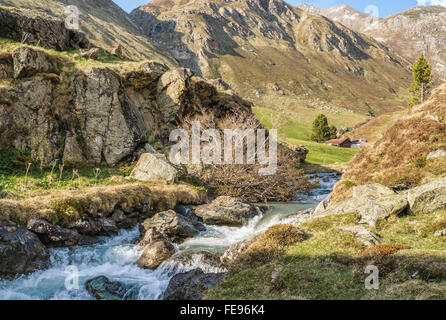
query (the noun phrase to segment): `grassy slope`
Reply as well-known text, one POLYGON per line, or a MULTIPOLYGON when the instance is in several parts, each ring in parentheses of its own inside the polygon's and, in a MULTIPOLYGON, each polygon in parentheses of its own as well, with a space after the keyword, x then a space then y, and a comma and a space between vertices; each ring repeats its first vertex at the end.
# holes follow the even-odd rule
MULTIPOLYGON (((311 141, 309 137, 311 129, 311 124, 318 112, 310 112, 302 116, 289 112, 275 114, 272 110, 257 107, 252 109, 260 121, 269 129, 273 127, 279 128, 279 138, 283 141, 291 145, 297 146, 304 145, 309 151, 305 165, 317 164, 315 165, 329 165, 339 163, 347 163, 359 151, 356 149, 348 149, 329 146, 311 141)), ((335 114, 328 114, 329 122, 339 126, 342 124, 347 125, 352 125, 361 118, 349 112, 335 114)))
POLYGON ((379 225, 375 230, 382 238, 382 245, 366 250, 364 246, 349 233, 338 229, 342 226, 354 225, 356 217, 352 215, 331 216, 312 220, 303 224, 301 228, 311 235, 308 239, 290 246, 285 254, 263 265, 254 263, 245 266, 245 270, 231 275, 222 284, 208 292, 207 299, 349 299, 353 300, 366 299, 446 299, 446 255, 443 250, 446 241, 445 237, 434 237, 435 231, 443 229, 446 225, 446 212, 441 211, 430 215, 405 217, 401 218, 393 217, 379 225), (380 272, 380 290, 366 290, 364 283, 367 276, 364 269, 368 265, 376 265, 380 272), (406 245, 412 248, 402 250, 406 245))

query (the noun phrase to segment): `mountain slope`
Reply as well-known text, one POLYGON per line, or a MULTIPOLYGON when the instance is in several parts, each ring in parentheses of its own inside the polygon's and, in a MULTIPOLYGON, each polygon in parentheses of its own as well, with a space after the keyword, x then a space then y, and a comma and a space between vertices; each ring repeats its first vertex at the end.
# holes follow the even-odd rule
POLYGON ((298 119, 308 127, 318 113, 325 112, 334 123, 340 125, 353 125, 364 119, 370 114, 379 114, 404 108, 406 104, 404 98, 409 84, 410 72, 385 47, 373 40, 320 16, 309 14, 280 0, 234 0, 228 1, 190 0, 156 0, 133 11, 130 15, 143 31, 155 44, 167 48, 182 65, 192 68, 196 72, 210 78, 222 78, 244 97, 256 103, 259 107, 272 108, 298 114, 298 119))
POLYGON ((325 16, 339 22, 356 31, 364 33, 372 37, 390 47, 412 63, 416 61, 422 51, 434 67, 434 74, 441 79, 445 81, 446 65, 446 8, 441 6, 428 6, 416 7, 388 17, 384 19, 378 19, 366 14, 361 13, 346 5, 323 9, 308 5, 298 5, 301 9, 325 16))
POLYGON ((84 32, 92 43, 100 47, 110 50, 118 44, 122 45, 125 55, 132 59, 152 59, 172 65, 176 64, 175 60, 166 52, 156 47, 145 37, 140 32, 137 26, 135 26, 124 11, 111 0, 5 0, 0 0, 0 5, 4 6, 31 9, 35 13, 41 12, 48 15, 61 19, 65 19, 65 6, 74 5, 79 8, 80 16, 80 31, 84 32))
POLYGON ((429 182, 434 179, 446 176, 446 159, 445 155, 446 147, 446 83, 433 91, 431 99, 423 104, 412 108, 409 114, 403 117, 386 132, 384 136, 375 143, 362 150, 352 159, 347 170, 342 179, 336 186, 332 195, 331 200, 335 202, 348 198, 351 194, 354 186, 367 184, 380 183, 396 190, 403 190, 429 182))

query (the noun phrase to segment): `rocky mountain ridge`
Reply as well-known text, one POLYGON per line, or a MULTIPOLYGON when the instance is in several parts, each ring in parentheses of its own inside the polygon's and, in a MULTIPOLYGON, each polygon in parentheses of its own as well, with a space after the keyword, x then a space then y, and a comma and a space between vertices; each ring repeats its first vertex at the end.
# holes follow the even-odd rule
POLYGON ((370 105, 379 113, 394 110, 405 104, 400 92, 407 87, 410 75, 401 61, 380 44, 338 24, 319 16, 309 14, 280 0, 261 1, 255 0, 244 0, 222 1, 196 0, 192 1, 154 1, 134 10, 130 15, 133 20, 154 43, 167 49, 183 65, 208 78, 221 78, 243 96, 265 107, 271 107, 272 100, 279 104, 295 104, 290 109, 301 110, 302 105, 314 105, 316 97, 338 109, 344 108, 368 115, 370 105), (393 104, 384 106, 375 98, 378 94, 393 104), (338 80, 341 76, 344 80, 342 86, 338 80))
POLYGON ((368 14, 361 13, 346 5, 334 7, 327 9, 322 9, 306 4, 297 6, 306 11, 322 15, 341 23, 354 30, 363 33, 376 39, 392 49, 396 53, 407 59, 410 63, 414 63, 422 51, 433 66, 434 74, 441 80, 445 80, 444 75, 446 71, 446 40, 444 35, 446 30, 446 8, 442 6, 419 6, 390 16, 386 18, 376 18, 368 14))

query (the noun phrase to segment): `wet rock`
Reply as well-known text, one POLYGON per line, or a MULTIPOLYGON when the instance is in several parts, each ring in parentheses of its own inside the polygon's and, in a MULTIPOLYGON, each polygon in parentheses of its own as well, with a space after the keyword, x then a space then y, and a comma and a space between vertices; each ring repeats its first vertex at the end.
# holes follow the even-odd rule
POLYGON ((446 179, 438 179, 429 183, 409 190, 408 193, 408 199, 410 207, 410 212, 415 215, 420 214, 427 214, 432 213, 438 210, 446 208, 446 179))
POLYGON ((158 213, 154 216, 144 221, 142 225, 145 230, 153 228, 157 231, 165 234, 172 238, 176 241, 180 241, 195 236, 200 230, 204 229, 202 225, 201 228, 197 228, 197 223, 183 216, 172 210, 171 210, 158 213))
POLYGON ((163 262, 169 258, 175 253, 175 249, 171 242, 167 240, 159 240, 145 246, 144 250, 141 256, 137 261, 138 265, 144 268, 154 270, 163 262))
POLYGON ((243 241, 242 241, 235 243, 227 250, 225 252, 221 258, 221 262, 227 267, 228 266, 233 262, 244 252, 249 248, 249 246, 261 238, 264 234, 263 232, 252 235, 243 241))
POLYGON ((213 252, 205 251, 196 251, 198 252, 190 251, 183 251, 176 254, 170 258, 170 260, 178 262, 187 267, 199 266, 204 272, 209 273, 223 273, 227 271, 226 268, 221 261, 221 255, 213 252))
POLYGON ((298 225, 313 218, 313 213, 314 215, 315 210, 311 208, 307 209, 304 209, 297 212, 289 216, 282 219, 281 219, 283 223, 289 224, 298 225))
POLYGON ((51 224, 45 220, 41 219, 31 219, 27 225, 27 229, 33 232, 38 235, 39 239, 47 246, 52 247, 68 247, 78 245, 81 239, 80 234, 72 230, 63 228, 62 227, 51 224))
POLYGON ((171 280, 164 294, 163 299, 166 300, 201 300, 204 292, 209 289, 219 284, 224 279, 224 274, 213 273, 207 274, 200 269, 196 269, 189 272, 175 275, 171 280))
POLYGON ((19 275, 31 273, 39 269, 47 268, 49 264, 49 255, 46 248, 35 234, 30 231, 11 222, 0 222, 0 277, 11 279, 19 275))
POLYGON ((82 58, 96 60, 98 59, 99 55, 100 52, 98 48, 93 48, 89 50, 79 53, 78 56, 82 58))
POLYGON ((209 204, 202 205, 193 207, 193 210, 196 215, 202 219, 205 224, 214 225, 218 225, 241 226, 247 223, 252 218, 262 213, 260 209, 254 205, 243 202, 239 199, 226 196, 219 197, 209 204))
POLYGON ((113 281, 104 276, 99 276, 89 280, 85 284, 86 289, 95 299, 100 300, 130 300, 135 298, 131 291, 119 282, 113 281))
POLYGON ((167 161, 166 156, 161 154, 157 154, 145 153, 140 158, 136 166, 129 177, 141 181, 152 181, 166 183, 174 183, 180 173, 167 161))
POLYGON ((57 58, 50 55, 43 51, 31 48, 31 47, 22 46, 14 50, 12 54, 14 67, 14 78, 30 77, 38 73, 45 72, 51 69, 58 67, 59 62, 57 58))
POLYGON ((377 235, 369 230, 361 226, 349 226, 345 227, 342 227, 341 230, 346 231, 351 233, 360 241, 367 247, 370 247, 378 244, 381 242, 381 238, 377 235))
POLYGON ((84 217, 80 219, 69 225, 69 229, 74 229, 78 232, 83 235, 92 236, 109 236, 117 234, 119 230, 116 224, 113 220, 106 218, 101 218, 95 219, 87 217, 84 217))

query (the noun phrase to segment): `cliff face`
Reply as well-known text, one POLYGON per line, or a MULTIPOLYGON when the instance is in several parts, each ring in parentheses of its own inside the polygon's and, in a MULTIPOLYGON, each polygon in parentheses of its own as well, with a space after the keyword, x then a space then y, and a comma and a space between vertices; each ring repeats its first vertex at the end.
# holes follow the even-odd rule
POLYGON ((328 103, 336 109, 344 108, 365 115, 370 111, 366 104, 371 105, 377 113, 395 110, 405 103, 399 93, 408 86, 410 74, 399 60, 378 43, 341 25, 319 16, 307 13, 280 0, 261 1, 257 0, 238 0, 224 1, 194 0, 190 1, 153 1, 133 11, 131 16, 153 43, 165 48, 183 65, 206 77, 223 79, 244 97, 248 98, 261 106, 270 107, 274 104, 293 104, 289 109, 302 110, 301 104, 316 106, 318 100, 328 103), (391 103, 384 105, 377 95, 391 103))

